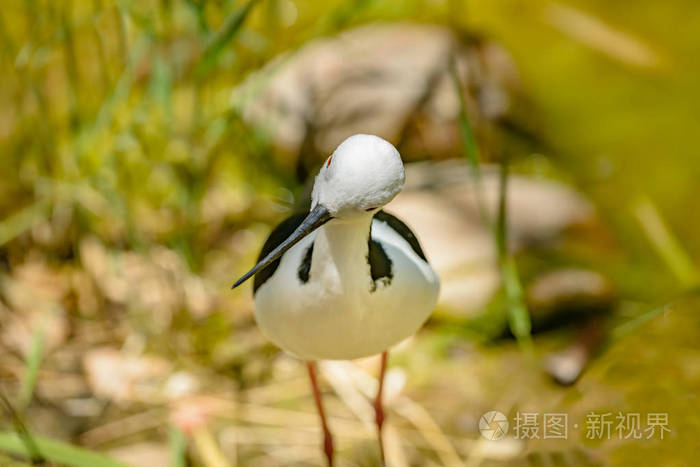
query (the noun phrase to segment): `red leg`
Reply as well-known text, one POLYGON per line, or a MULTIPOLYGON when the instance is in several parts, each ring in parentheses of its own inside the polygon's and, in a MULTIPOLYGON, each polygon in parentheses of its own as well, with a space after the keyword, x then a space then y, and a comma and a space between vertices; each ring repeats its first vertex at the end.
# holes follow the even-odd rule
POLYGON ((326 419, 316 375, 316 367, 314 362, 307 362, 307 367, 312 387, 314 397, 317 409, 320 416, 324 437, 324 451, 329 467, 333 467, 333 458, 334 452, 332 435, 328 427, 326 419))
POLYGON ((381 354, 381 363, 379 375, 379 388, 374 402, 375 416, 381 459, 382 465, 385 465, 385 458, 382 433, 382 428, 385 416, 383 408, 382 399, 383 387, 388 357, 388 351, 386 351, 381 354))

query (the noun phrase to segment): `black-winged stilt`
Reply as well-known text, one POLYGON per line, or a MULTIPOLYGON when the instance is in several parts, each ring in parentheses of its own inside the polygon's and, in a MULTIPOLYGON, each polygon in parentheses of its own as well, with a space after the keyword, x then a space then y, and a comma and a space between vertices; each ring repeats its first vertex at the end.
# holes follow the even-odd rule
POLYGON ((388 349, 417 331, 430 315, 436 302, 439 289, 439 278, 428 263, 415 236, 403 222, 380 209, 397 195, 404 185, 404 168, 398 151, 388 142, 376 136, 359 134, 346 139, 324 163, 315 181, 310 213, 288 217, 271 233, 263 247, 257 264, 234 284, 235 288, 254 275, 255 318, 263 333, 278 346, 306 361, 315 400, 324 433, 324 449, 329 465, 333 464, 333 440, 327 424, 316 376, 315 361, 356 359, 381 353, 379 389, 374 403, 380 450, 383 462, 382 425, 384 418, 381 398, 388 349))

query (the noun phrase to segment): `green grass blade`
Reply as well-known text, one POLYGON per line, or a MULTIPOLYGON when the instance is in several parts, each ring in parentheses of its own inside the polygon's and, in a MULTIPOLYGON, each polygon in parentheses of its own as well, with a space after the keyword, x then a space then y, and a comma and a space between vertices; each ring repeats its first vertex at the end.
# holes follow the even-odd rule
POLYGON ((223 49, 237 34, 252 10, 259 0, 249 0, 246 5, 230 14, 226 19, 221 27, 215 34, 204 50, 198 70, 198 74, 201 78, 212 68, 223 49))
POLYGON ((462 86, 457 71, 454 56, 450 63, 450 71, 455 87, 457 93, 460 106, 459 113, 459 117, 460 137, 465 157, 470 164, 474 172, 476 178, 480 180, 481 176, 479 161, 479 153, 478 146, 471 127, 466 109, 466 105, 462 86))
POLYGON ((38 323, 33 333, 30 350, 25 367, 25 372, 21 384, 18 404, 20 412, 24 411, 31 401, 38 376, 43 354, 45 332, 41 323, 38 323))
POLYGON ((509 171, 508 161, 504 160, 501 168, 499 188, 499 202, 497 220, 494 231, 498 254, 501 273, 507 300, 507 313, 509 326, 520 347, 530 358, 534 358, 534 349, 531 336, 531 321, 528 309, 525 303, 523 289, 514 260, 508 250, 507 237, 507 187, 509 171))
POLYGON ((700 287, 695 287, 686 291, 671 301, 659 306, 657 306, 619 325, 612 330, 611 336, 614 342, 631 334, 651 321, 658 316, 674 310, 682 301, 690 299, 697 299, 700 295, 700 287))
POLYGON ((463 151, 463 155, 471 167, 478 207, 483 222, 492 229, 498 253, 500 269, 507 300, 509 326, 519 345, 530 357, 535 356, 531 336, 531 322, 528 310, 524 300, 523 290, 514 260, 507 250, 507 197, 508 161, 503 161, 500 178, 498 214, 494 225, 491 220, 485 205, 483 194, 481 170, 479 159, 478 145, 469 121, 463 90, 458 74, 455 61, 453 57, 450 63, 450 71, 460 105, 459 118, 460 135, 463 151))
POLYGON ((17 412, 9 401, 1 391, 0 393, 0 405, 11 420, 14 427, 17 438, 22 445, 26 456, 34 463, 36 463, 44 460, 34 439, 27 429, 22 418, 17 412))
POLYGON ((676 236, 672 232, 651 200, 644 198, 637 203, 635 210, 636 217, 648 239, 659 255, 685 288, 689 288, 700 284, 700 272, 691 259, 676 236))
POLYGON ((37 222, 45 218, 48 212, 49 202, 46 200, 42 200, 13 214, 0 222, 0 246, 4 245, 29 229, 37 222))
POLYGON ((673 302, 654 308, 614 328, 611 334, 612 338, 616 341, 632 333, 659 315, 672 310, 677 304, 676 300, 673 302))
POLYGON ((14 459, 9 456, 4 455, 0 453, 0 465, 4 467, 28 467, 32 466, 32 464, 14 459))
POLYGON ((458 74, 454 57, 452 57, 450 63, 450 71, 457 95, 459 104, 459 120, 460 138, 463 151, 463 156, 471 167, 475 190, 478 210, 482 220, 487 224, 491 223, 485 204, 483 193, 483 188, 479 155, 478 145, 470 124, 465 101, 462 85, 458 74))
POLYGON ((169 432, 169 443, 170 451, 171 467, 186 467, 186 450, 187 446, 186 439, 183 432, 179 429, 171 425, 169 432))
MULTIPOLYGON (((99 453, 58 441, 43 437, 33 436, 33 439, 42 455, 46 460, 70 467, 127 467, 127 465, 99 453)), ((25 444, 20 438, 17 433, 11 432, 0 432, 0 451, 29 457, 30 455, 25 444)))

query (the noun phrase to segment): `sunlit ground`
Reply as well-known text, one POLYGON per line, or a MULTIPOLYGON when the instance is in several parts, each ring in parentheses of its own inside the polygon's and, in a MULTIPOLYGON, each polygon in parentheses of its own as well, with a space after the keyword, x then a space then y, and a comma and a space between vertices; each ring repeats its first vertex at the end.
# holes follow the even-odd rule
MULTIPOLYGON (((435 23, 497 41, 511 54, 519 76, 519 124, 529 132, 530 141, 506 140, 512 173, 536 181, 555 180, 577 191, 595 211, 585 225, 569 224, 552 239, 535 227, 538 242, 518 248, 513 257, 524 288, 549 269, 574 266, 600 272, 614 285, 615 297, 602 324, 605 336, 579 380, 569 388, 555 384, 543 370, 548 354, 568 347, 583 324, 564 320, 564 326, 532 337, 532 346, 504 336, 510 302, 503 289, 476 307, 475 301, 442 303, 427 327, 392 353, 387 381, 387 455, 392 465, 691 465, 698 456, 700 365, 698 303, 692 292, 698 284, 700 216, 695 215, 700 164, 697 153, 700 4, 691 1, 616 3, 598 1, 338 2, 263 0, 256 2, 73 2, 11 2, 1 11, 0 162, 0 465, 29 465, 32 457, 63 465, 321 465, 320 432, 303 365, 265 340, 253 323, 250 289, 229 291, 232 281, 251 266, 269 229, 292 209, 301 191, 293 154, 273 150, 269 134, 248 124, 231 97, 237 85, 280 53, 374 20, 435 23), (504 439, 488 440, 478 431, 481 416, 493 410, 503 413, 510 424, 504 439), (545 419, 566 414, 566 434, 547 426, 545 419)), ((336 362, 321 364, 326 402, 339 453, 339 465, 378 465, 371 401, 377 358, 354 363, 336 362)), ((504 271, 490 264, 465 267, 467 276, 498 279, 504 271)), ((499 163, 503 159, 482 142, 480 162, 499 163)), ((423 205, 405 201, 405 213, 423 205)), ((433 160, 435 154, 420 154, 412 159, 433 160)), ((468 231, 465 242, 483 238, 468 231)), ((466 279, 463 289, 481 289, 466 279)), ((520 232, 514 218, 511 235, 520 232)))

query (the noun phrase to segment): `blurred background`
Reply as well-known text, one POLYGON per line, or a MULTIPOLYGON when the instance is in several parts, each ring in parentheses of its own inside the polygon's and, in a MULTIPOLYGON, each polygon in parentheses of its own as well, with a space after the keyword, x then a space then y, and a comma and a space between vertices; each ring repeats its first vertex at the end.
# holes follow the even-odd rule
MULTIPOLYGON (((396 145, 407 164, 407 187, 386 209, 404 219, 417 233, 443 284, 438 308, 423 330, 392 352, 385 396, 389 414, 386 438, 389 465, 688 465, 698 457, 700 364, 698 302, 700 245, 697 184, 700 174, 696 136, 700 97, 700 4, 691 0, 619 2, 584 0, 405 1, 222 0, 12 1, 2 4, 0 28, 0 465, 146 466, 321 465, 320 434, 303 365, 268 342, 254 325, 250 286, 230 291, 231 282, 251 267, 266 236, 275 224, 305 204, 309 178, 340 141, 357 132, 378 134, 396 145), (666 432, 636 437, 616 417, 640 413, 642 430, 649 428, 649 414, 666 414, 666 432), (510 420, 510 433, 496 442, 479 432, 480 416, 495 409, 510 420), (567 414, 567 437, 545 438, 545 414, 567 414), (516 417, 534 412, 539 433, 517 431, 516 417), (608 413, 609 435, 591 431, 591 420, 608 413)), ((377 358, 354 362, 322 362, 322 383, 342 466, 378 465, 370 397, 376 386, 377 358)))

